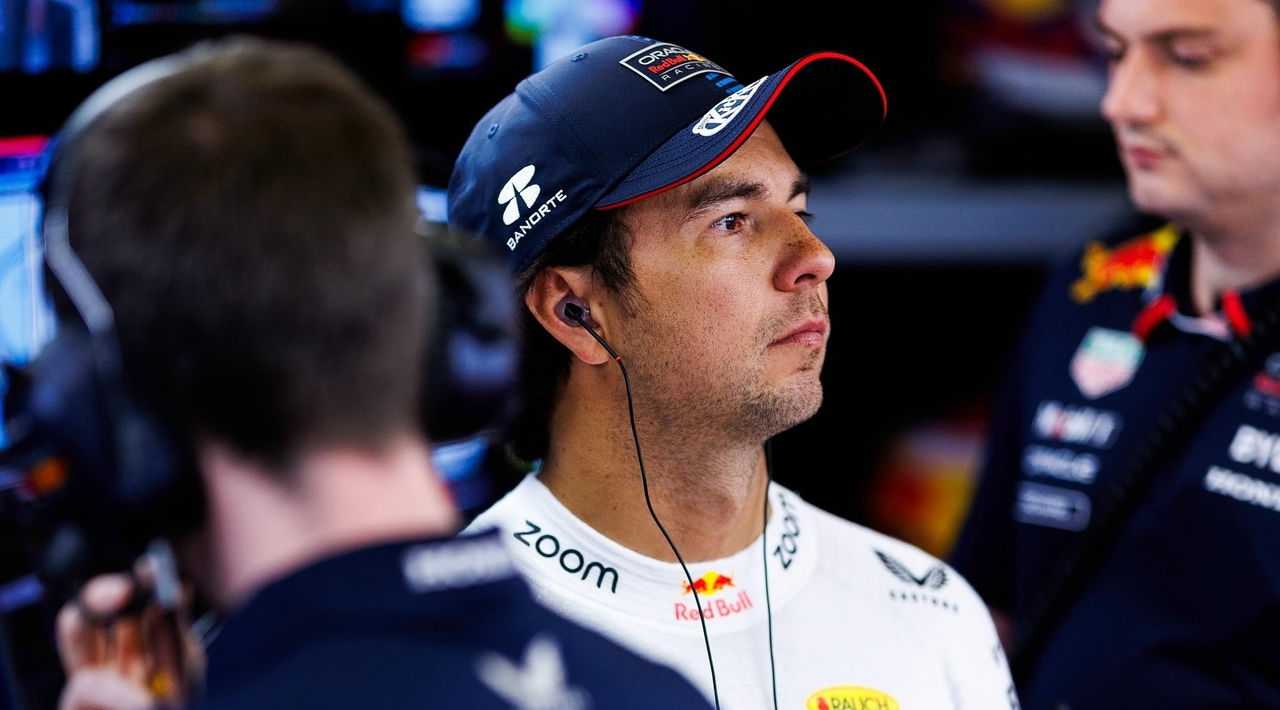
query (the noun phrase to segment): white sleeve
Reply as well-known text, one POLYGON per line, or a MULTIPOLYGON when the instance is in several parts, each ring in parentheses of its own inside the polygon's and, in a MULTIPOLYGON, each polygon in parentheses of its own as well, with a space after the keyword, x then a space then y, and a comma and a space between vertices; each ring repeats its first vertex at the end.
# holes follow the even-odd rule
POLYGON ((874 578, 882 581, 891 599, 911 600, 902 617, 941 666, 952 701, 951 706, 957 710, 1019 710, 1020 706, 1006 657, 988 608, 970 584, 954 569, 915 546, 879 534, 871 546, 882 567, 874 578))
POLYGON ((956 623, 939 626, 939 653, 943 658, 956 708, 963 710, 989 710, 1004 709, 1019 710, 1020 705, 1005 653, 986 605, 963 577, 948 566, 947 571, 956 587, 952 593, 957 602, 958 612, 951 620, 956 623))

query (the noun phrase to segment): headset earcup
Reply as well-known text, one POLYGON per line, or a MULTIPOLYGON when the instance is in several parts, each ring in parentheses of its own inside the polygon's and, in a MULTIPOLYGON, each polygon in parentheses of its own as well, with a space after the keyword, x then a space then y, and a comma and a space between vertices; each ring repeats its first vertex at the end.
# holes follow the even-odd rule
POLYGON ((46 562, 46 583, 65 591, 87 574, 128 569, 154 537, 176 535, 198 527, 203 521, 203 487, 187 443, 128 384, 111 318, 100 318, 111 310, 88 271, 71 248, 67 225, 82 136, 95 121, 143 87, 180 72, 190 60, 175 55, 146 62, 108 81, 75 109, 48 147, 38 190, 43 202, 40 227, 45 247, 46 283, 60 301, 65 318, 55 338, 13 378, 19 385, 6 394, 5 419, 15 435, 5 460, 65 461, 64 478, 32 504, 33 513, 58 544, 51 544, 46 562), (95 294, 99 309, 89 308, 72 294, 95 294), (89 321, 85 313, 94 311, 99 317, 89 321))
POLYGON ((58 334, 33 361, 16 372, 4 406, 22 433, 14 448, 27 446, 29 456, 65 459, 69 474, 60 488, 48 494, 39 509, 55 540, 80 540, 78 545, 51 545, 45 560, 45 577, 57 587, 73 588, 89 574, 128 568, 154 536, 180 534, 199 527, 203 517, 203 488, 186 446, 146 407, 141 405, 124 384, 100 372, 90 336, 74 323, 62 323, 58 334))
POLYGON ((512 287, 505 262, 481 242, 466 242, 433 228, 427 240, 437 287, 438 316, 428 354, 427 372, 424 378, 423 417, 429 438, 438 443, 458 440, 502 426, 511 414, 520 367, 519 328, 512 287))

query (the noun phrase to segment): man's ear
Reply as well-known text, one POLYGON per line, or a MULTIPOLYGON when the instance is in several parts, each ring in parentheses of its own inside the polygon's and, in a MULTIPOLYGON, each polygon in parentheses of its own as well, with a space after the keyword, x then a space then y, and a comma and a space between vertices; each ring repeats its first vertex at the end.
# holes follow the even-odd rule
POLYGON ((541 326, 580 360, 587 364, 596 365, 606 363, 612 359, 600 344, 577 322, 563 315, 564 304, 570 300, 576 303, 585 304, 589 315, 584 318, 599 332, 606 321, 601 311, 604 307, 593 297, 594 291, 590 267, 548 267, 537 273, 524 296, 526 306, 541 326))

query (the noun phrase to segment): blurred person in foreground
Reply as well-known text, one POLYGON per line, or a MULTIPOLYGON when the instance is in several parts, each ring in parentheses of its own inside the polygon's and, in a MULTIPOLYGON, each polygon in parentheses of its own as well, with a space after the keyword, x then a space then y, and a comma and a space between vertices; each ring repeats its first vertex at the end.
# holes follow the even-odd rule
POLYGON ((1087 246, 1078 258, 1052 274, 994 417, 981 486, 952 560, 999 615, 1011 620, 1019 685, 1027 708, 1255 708, 1280 706, 1280 555, 1280 344, 1275 336, 1280 284, 1280 4, 1267 0, 1102 0, 1096 21, 1110 64, 1109 85, 1100 109, 1113 130, 1134 206, 1161 221, 1087 246))
POLYGON ((765 441, 814 415, 822 400, 821 370, 829 331, 827 281, 834 269, 833 254, 808 226, 809 180, 800 167, 849 151, 879 127, 887 109, 882 88, 870 71, 848 55, 818 52, 755 82, 744 83, 701 54, 668 42, 633 36, 606 38, 582 47, 526 79, 477 123, 454 168, 449 194, 450 223, 507 248, 527 322, 523 410, 511 435, 515 453, 542 466, 476 520, 478 525, 498 525, 519 566, 548 605, 649 657, 677 667, 722 708, 1006 708, 1016 704, 1001 648, 986 609, 963 579, 921 550, 831 515, 770 480, 765 441))
POLYGON ((447 488, 433 469, 420 421, 420 381, 436 290, 419 234, 408 145, 396 117, 357 78, 317 49, 240 38, 197 47, 136 69, 111 82, 73 115, 56 154, 45 231, 47 245, 67 241, 85 278, 57 277, 69 295, 58 304, 65 323, 92 319, 83 294, 99 288, 118 342, 125 390, 161 422, 175 445, 175 475, 191 477, 200 495, 161 502, 186 516, 168 530, 200 593, 226 617, 209 649, 203 697, 172 697, 173 677, 157 677, 147 629, 155 625, 129 601, 147 594, 146 574, 95 577, 59 618, 60 649, 69 675, 62 708, 147 708, 156 702, 230 708, 484 708, 699 707, 702 701, 687 683, 535 605, 495 534, 454 540, 459 518, 447 488))

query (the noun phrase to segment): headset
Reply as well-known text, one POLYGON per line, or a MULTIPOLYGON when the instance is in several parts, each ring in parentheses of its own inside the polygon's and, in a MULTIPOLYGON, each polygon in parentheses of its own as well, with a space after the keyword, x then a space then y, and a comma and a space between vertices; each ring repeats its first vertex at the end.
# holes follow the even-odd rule
MULTIPOLYGON (((4 409, 11 445, 3 454, 5 465, 26 472, 26 489, 32 494, 32 514, 51 527, 41 568, 42 581, 57 595, 68 599, 92 574, 129 568, 151 540, 195 529, 203 521, 203 491, 190 446, 126 380, 111 306, 70 245, 67 213, 79 145, 87 128, 106 112, 131 98, 141 89, 183 71, 192 61, 179 53, 147 62, 117 76, 92 94, 72 114, 50 144, 41 191, 43 213, 40 221, 47 273, 66 296, 76 317, 60 321, 56 334, 31 363, 19 368, 5 365, 9 383, 4 409)), ((501 426, 512 407, 519 369, 518 323, 504 262, 481 242, 449 237, 441 226, 423 222, 419 227, 435 277, 438 313, 428 346, 420 409, 423 425, 437 442, 463 439, 501 426)))
POLYGON ((464 236, 437 222, 422 222, 419 231, 428 244, 427 252, 434 263, 437 314, 427 355, 422 397, 424 426, 432 441, 439 443, 457 441, 502 428, 514 414, 521 356, 518 304, 512 296, 514 288, 505 259, 486 241, 464 236))

